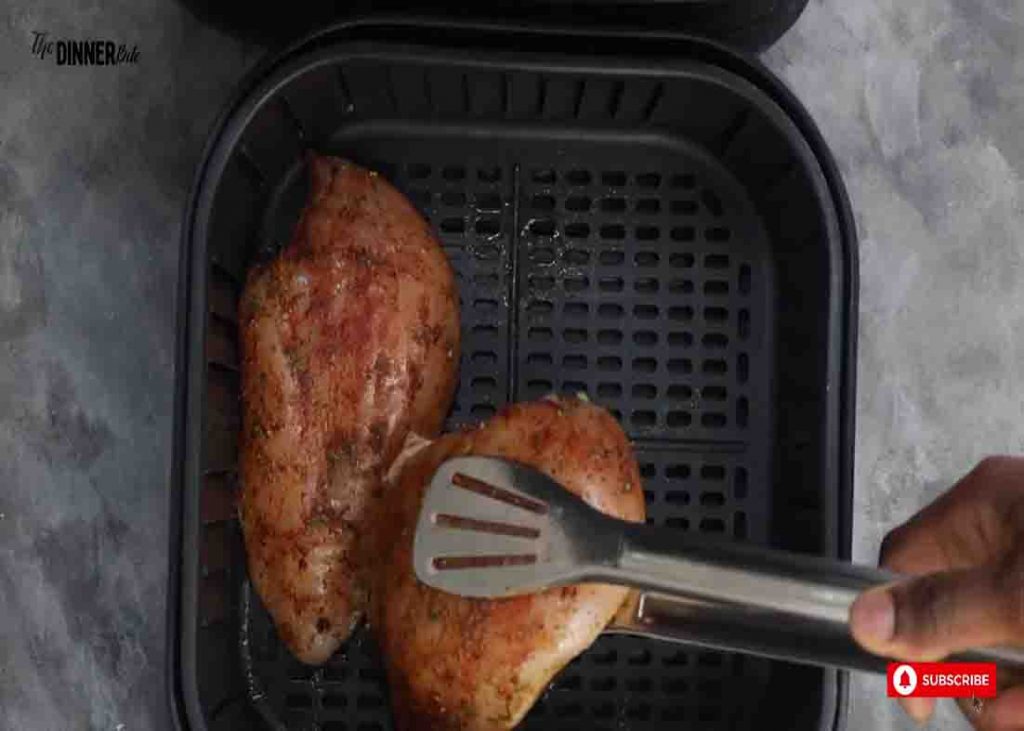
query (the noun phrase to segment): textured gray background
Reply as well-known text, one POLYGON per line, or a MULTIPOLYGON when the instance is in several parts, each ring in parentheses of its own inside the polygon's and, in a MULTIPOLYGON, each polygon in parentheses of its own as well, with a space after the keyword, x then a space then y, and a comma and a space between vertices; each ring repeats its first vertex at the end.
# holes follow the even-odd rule
MULTIPOLYGON (((204 28, 168 0, 68 4, 53 0, 9 0, 0 10, 0 727, 14 729, 150 729, 168 725, 162 695, 163 637, 176 266, 180 213, 205 134, 227 91, 259 54, 204 28), (140 65, 111 68, 61 68, 29 54, 32 30, 47 30, 55 36, 101 37, 139 44, 140 65)), ((811 109, 840 162, 852 199, 861 236, 861 299, 855 536, 857 558, 872 562, 880 537, 988 452, 1022 452, 1024 359, 1024 216, 1021 180, 1024 167, 1024 6, 1014 0, 934 0, 924 4, 888 0, 813 0, 799 24, 765 57, 811 109)), ((884 698, 881 682, 856 679, 852 693, 850 729, 913 728, 884 698)), ((944 707, 934 728, 965 728, 953 710, 944 707)))

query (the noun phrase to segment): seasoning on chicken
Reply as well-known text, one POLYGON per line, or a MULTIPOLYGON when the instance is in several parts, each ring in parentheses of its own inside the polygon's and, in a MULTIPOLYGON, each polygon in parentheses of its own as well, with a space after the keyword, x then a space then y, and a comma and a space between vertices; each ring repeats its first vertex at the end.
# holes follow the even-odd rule
POLYGON ((404 454, 392 468, 388 498, 382 507, 380 563, 373 591, 371 621, 379 639, 389 680, 396 727, 401 730, 493 731, 515 727, 561 668, 592 644, 630 595, 627 588, 591 584, 552 589, 528 596, 489 600, 462 598, 427 587, 415 578, 412 561, 413 538, 422 497, 436 468, 449 457, 470 454, 509 458, 540 469, 602 512, 626 520, 643 521, 645 509, 638 469, 630 444, 616 421, 605 411, 582 400, 550 399, 508 407, 479 429, 446 436, 404 454))
POLYGON ((451 269, 428 225, 410 203, 380 176, 343 160, 322 157, 311 159, 312 195, 287 248, 275 260, 251 270, 241 301, 242 389, 243 423, 240 445, 241 512, 250 576, 283 641, 299 660, 313 664, 325 662, 357 623, 368 601, 363 535, 373 531, 368 518, 383 493, 382 477, 410 433, 432 437, 438 432, 452 399, 459 355, 458 297, 451 269))

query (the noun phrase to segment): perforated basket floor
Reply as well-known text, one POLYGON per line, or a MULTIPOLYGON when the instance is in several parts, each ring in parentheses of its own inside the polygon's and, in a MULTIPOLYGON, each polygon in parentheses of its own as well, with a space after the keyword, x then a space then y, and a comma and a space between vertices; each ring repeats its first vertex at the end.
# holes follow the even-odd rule
MULTIPOLYGON (((239 529, 231 507, 238 422, 236 307, 247 265, 286 243, 305 197, 304 149, 341 155, 378 170, 403 190, 433 224, 456 271, 460 291, 463 344, 460 383, 447 428, 454 429, 485 419, 504 403, 533 399, 552 392, 583 393, 615 414, 634 443, 644 482, 649 522, 689 534, 723 534, 731 539, 764 543, 772 538, 779 500, 774 487, 793 462, 774 431, 780 418, 800 450, 813 455, 816 443, 802 429, 816 420, 814 385, 802 381, 803 400, 786 416, 778 413, 776 370, 788 357, 776 352, 779 264, 792 256, 829 264, 819 251, 786 251, 768 229, 782 225, 754 203, 752 192, 786 200, 805 192, 806 181, 793 152, 782 149, 771 116, 752 113, 712 69, 680 75, 525 68, 364 49, 318 55, 281 76, 258 104, 224 159, 207 220, 204 434, 195 627, 198 694, 209 727, 240 728, 258 718, 276 728, 367 731, 390 728, 386 685, 371 637, 362 630, 323 669, 306 668, 290 657, 246 581, 239 529), (744 168, 757 182, 737 176, 736 158, 755 164, 744 168)), ((769 661, 608 634, 562 672, 524 723, 528 729, 756 728, 758 709, 775 665, 769 661)), ((817 315, 801 325, 793 303, 781 296, 797 359, 819 334, 817 315)), ((819 499, 796 478, 790 488, 804 517, 821 524, 819 499)))
MULTIPOLYGON (((335 143, 334 150, 385 171, 432 221, 456 270, 461 295, 463 347, 460 384, 448 426, 452 429, 490 416, 503 402, 534 399, 552 392, 585 393, 617 415, 633 441, 643 477, 650 522, 683 531, 728 534, 740 539, 764 539, 767 526, 767 439, 751 439, 768 428, 771 357, 765 349, 771 275, 762 232, 736 184, 696 153, 612 142, 597 144, 503 143, 497 157, 494 141, 457 143, 368 136, 335 143), (408 162, 383 157, 399 146, 408 162)), ((532 715, 527 726, 594 728, 629 721, 629 728, 663 728, 668 721, 731 727, 745 688, 756 691, 757 662, 622 637, 603 639, 564 675, 532 715)), ((253 675, 269 713, 301 727, 342 721, 357 729, 387 722, 386 699, 376 658, 360 644, 317 673, 289 661, 264 613, 253 614, 253 675)))

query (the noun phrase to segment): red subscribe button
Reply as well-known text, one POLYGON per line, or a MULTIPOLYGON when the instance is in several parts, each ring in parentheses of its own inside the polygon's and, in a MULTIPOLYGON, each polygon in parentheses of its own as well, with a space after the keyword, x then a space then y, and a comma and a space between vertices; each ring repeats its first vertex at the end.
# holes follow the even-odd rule
POLYGON ((996 665, 992 663, 960 663, 932 662, 930 663, 889 663, 887 671, 887 694, 891 697, 964 697, 989 698, 996 696, 996 665))

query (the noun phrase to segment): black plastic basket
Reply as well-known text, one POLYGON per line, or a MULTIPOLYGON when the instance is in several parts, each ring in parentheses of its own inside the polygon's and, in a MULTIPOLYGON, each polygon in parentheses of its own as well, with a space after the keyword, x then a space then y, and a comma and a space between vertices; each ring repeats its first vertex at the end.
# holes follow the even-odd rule
MULTIPOLYGON (((829 556, 849 557, 856 293, 855 236, 842 183, 814 124, 789 93, 758 62, 697 39, 445 24, 379 22, 338 26, 300 44, 253 72, 218 126, 199 172, 184 228, 169 652, 172 707, 180 728, 389 729, 387 693, 371 639, 361 632, 322 669, 304 667, 288 655, 249 585, 234 506, 236 437, 239 424, 236 304, 249 262, 286 242, 306 194, 303 154, 309 148, 348 157, 388 175, 431 220, 458 274, 463 328, 462 377, 448 427, 478 422, 507 401, 531 399, 552 391, 583 392, 615 413, 636 445, 651 521, 694 534, 712 534, 829 556)), ((525 722, 528 728, 834 728, 842 724, 846 681, 842 673, 625 637, 604 637, 564 671, 525 722)))

